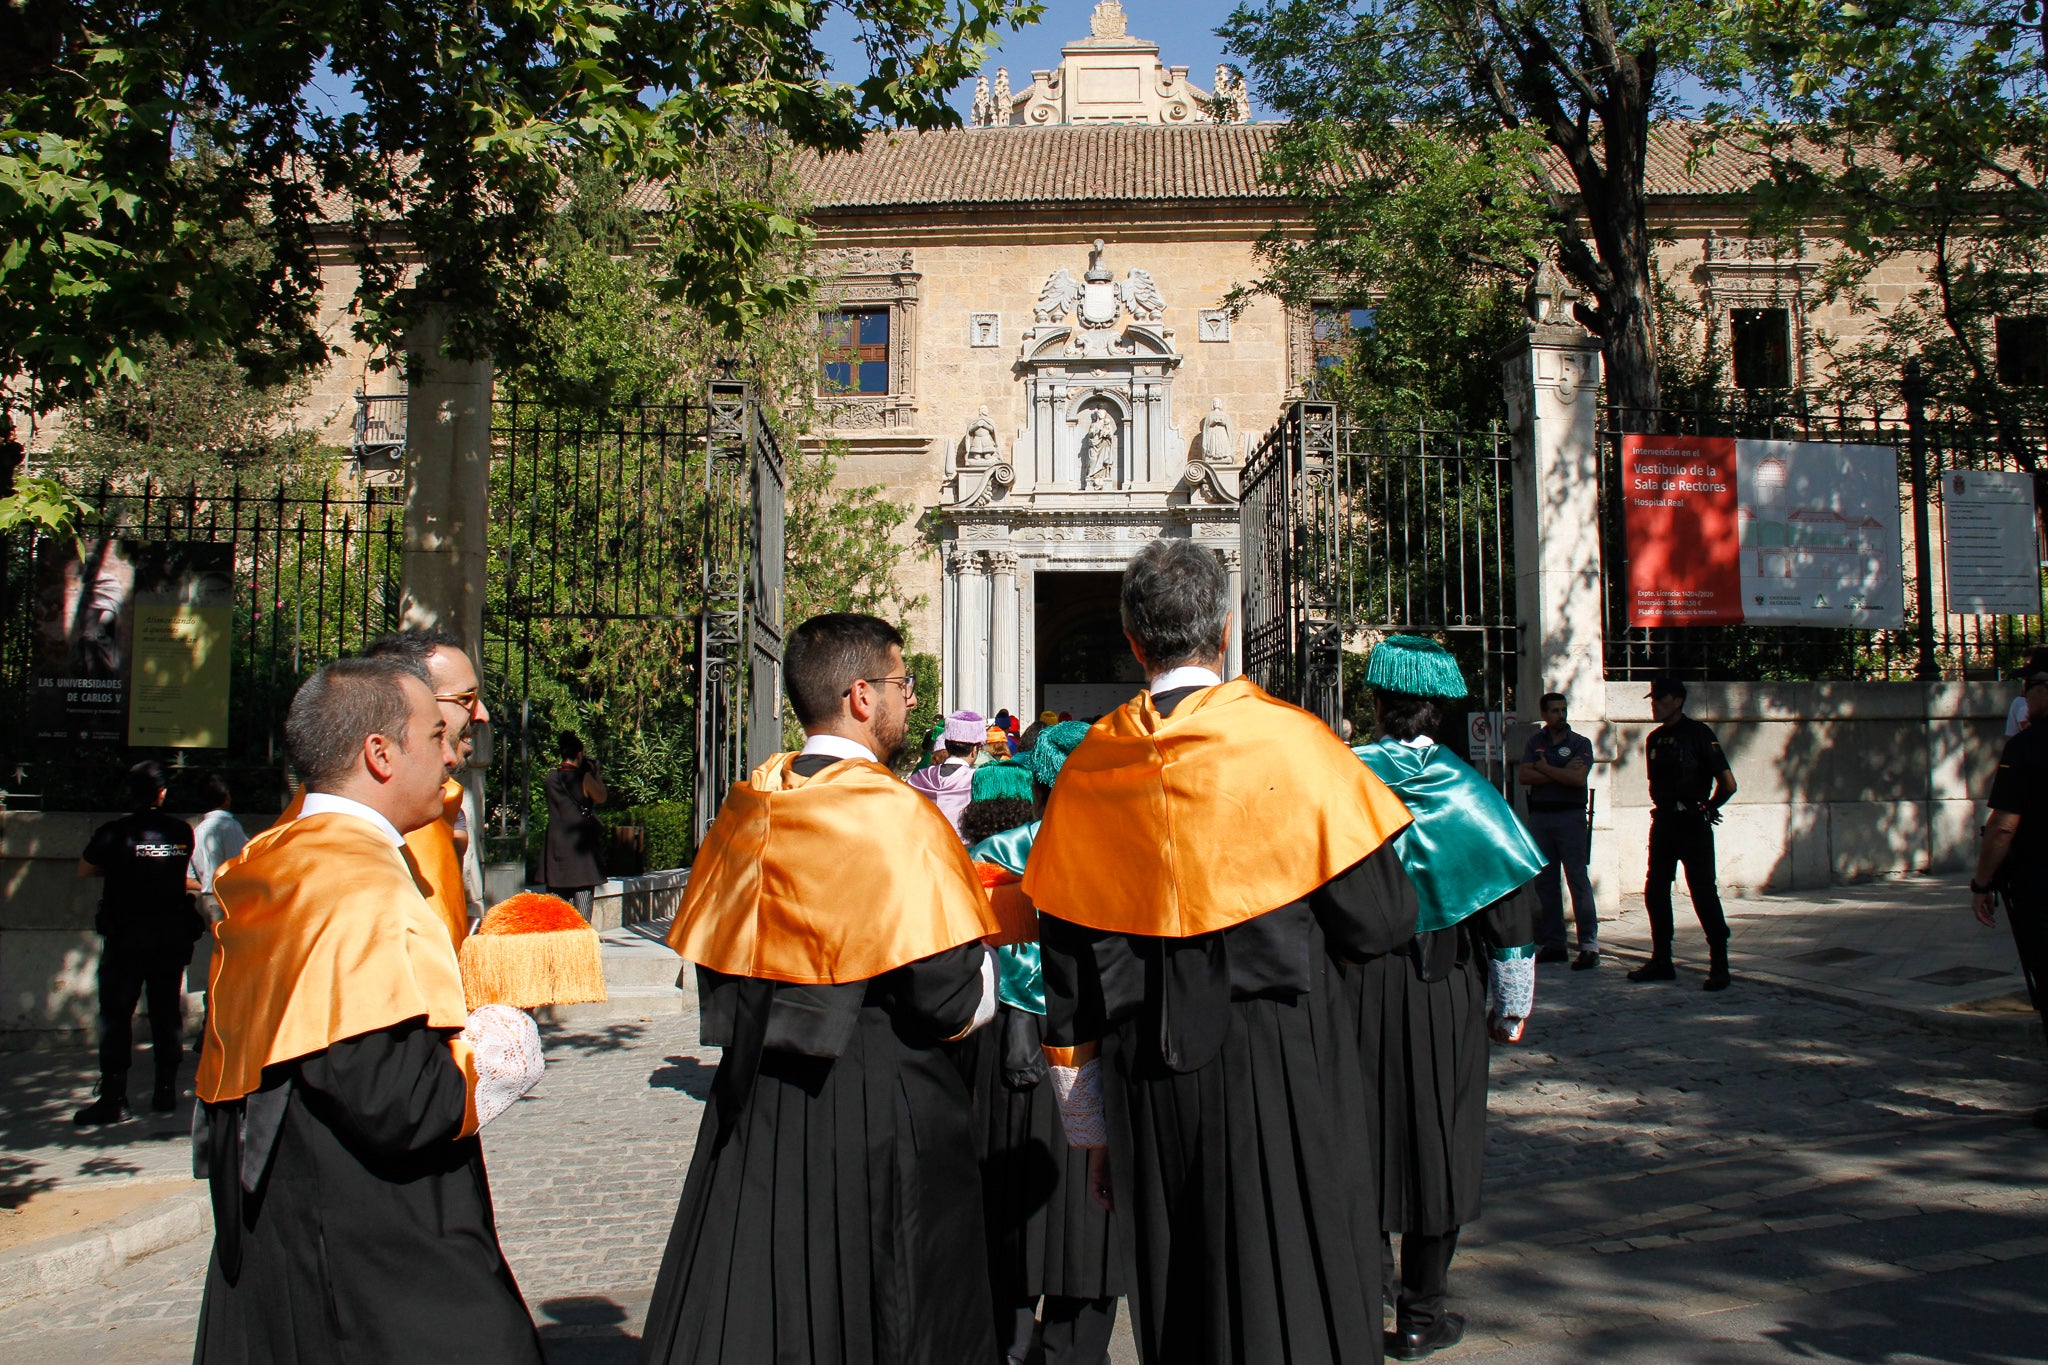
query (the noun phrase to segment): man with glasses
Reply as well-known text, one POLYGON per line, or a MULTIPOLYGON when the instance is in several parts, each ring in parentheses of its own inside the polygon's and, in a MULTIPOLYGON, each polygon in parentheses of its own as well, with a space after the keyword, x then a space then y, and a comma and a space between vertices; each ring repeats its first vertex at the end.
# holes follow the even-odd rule
MULTIPOLYGON (((2048 651, 2036 651, 2022 677, 2030 723, 2005 743, 1988 800, 1989 814, 1982 832, 1979 858, 1970 886, 1973 914, 1986 927, 1994 925, 1998 897, 2004 898, 2008 920, 2031 999, 2048 1023, 2048 651)), ((2034 1113, 2033 1126, 2048 1129, 2048 1107, 2034 1113)))
MULTIPOLYGON (((360 657, 394 659, 425 672, 461 767, 466 764, 475 747, 475 727, 488 722, 491 716, 481 697, 476 667, 454 639, 438 626, 387 633, 364 648, 360 657)), ((432 891, 430 899, 457 948, 468 935, 472 915, 463 867, 469 844, 463 785, 452 769, 442 785, 442 818, 405 834, 406 848, 432 891)), ((281 825, 300 816, 305 794, 302 788, 277 822, 281 825)))
POLYGON ((905 742, 911 689, 897 629, 871 616, 837 612, 806 621, 790 635, 783 662, 788 698, 808 737, 801 752, 777 754, 732 788, 705 839, 667 943, 697 970, 704 1044, 723 1048, 643 1334, 642 1361, 657 1365, 813 1360, 858 1365, 996 1360, 976 1143, 967 1088, 948 1043, 962 1039, 996 1015, 995 959, 981 940, 999 927, 956 831, 889 768, 905 742))

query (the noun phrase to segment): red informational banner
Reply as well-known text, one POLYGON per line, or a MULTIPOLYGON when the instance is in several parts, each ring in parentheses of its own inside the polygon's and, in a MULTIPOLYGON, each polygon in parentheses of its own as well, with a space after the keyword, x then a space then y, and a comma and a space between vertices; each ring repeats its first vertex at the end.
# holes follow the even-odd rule
POLYGON ((1629 435, 1623 438, 1622 455, 1629 625, 1645 627, 1740 623, 1745 618, 1740 571, 1736 441, 1732 438, 1629 435))

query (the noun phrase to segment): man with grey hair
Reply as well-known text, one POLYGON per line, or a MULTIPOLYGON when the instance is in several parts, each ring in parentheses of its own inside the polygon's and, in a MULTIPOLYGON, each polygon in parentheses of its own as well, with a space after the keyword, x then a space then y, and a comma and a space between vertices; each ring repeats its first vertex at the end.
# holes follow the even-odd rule
POLYGON ((213 882, 223 913, 211 968, 209 1021, 195 1090, 204 1107, 195 1124, 196 1159, 209 1181, 216 1233, 200 1313, 195 1362, 350 1358, 398 1362, 483 1360, 542 1365, 537 1335, 496 1238, 478 1130, 540 1079, 542 1053, 532 1018, 504 1004, 468 1010, 454 947, 419 884, 403 836, 440 818, 442 781, 456 760, 451 730, 420 665, 400 658, 341 659, 319 670, 295 695, 286 720, 287 747, 308 791, 299 817, 263 832, 213 882))
POLYGON ((1221 678, 1232 621, 1227 576, 1216 554, 1186 539, 1148 544, 1126 567, 1120 599, 1125 636, 1151 683, 1147 691, 1096 724, 1065 764, 1028 862, 1023 887, 1038 909, 1053 1079, 1071 1144, 1088 1148, 1096 1198, 1127 1212, 1134 1239, 1134 1331, 1146 1362, 1371 1362, 1381 1358, 1378 1174, 1365 1157, 1368 1112, 1357 1054, 1355 975, 1334 968, 1399 949, 1413 936, 1418 904, 1391 839, 1409 820, 1406 809, 1315 715, 1271 698, 1249 680, 1221 678))

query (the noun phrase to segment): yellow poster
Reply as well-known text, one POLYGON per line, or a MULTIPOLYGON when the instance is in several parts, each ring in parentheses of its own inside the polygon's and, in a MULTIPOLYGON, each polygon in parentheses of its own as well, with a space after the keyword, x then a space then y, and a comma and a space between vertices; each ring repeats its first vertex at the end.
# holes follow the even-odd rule
POLYGON ((150 565, 154 572, 139 575, 133 602, 128 697, 128 743, 132 746, 219 748, 227 746, 231 673, 232 587, 228 546, 202 545, 162 546, 161 562, 150 565))

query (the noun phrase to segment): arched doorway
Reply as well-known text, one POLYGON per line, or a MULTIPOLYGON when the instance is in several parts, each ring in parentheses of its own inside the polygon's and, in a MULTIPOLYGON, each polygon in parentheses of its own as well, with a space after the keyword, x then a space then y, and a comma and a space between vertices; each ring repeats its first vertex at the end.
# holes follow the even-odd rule
POLYGON ((1092 719, 1119 706, 1144 686, 1145 678, 1122 633, 1118 604, 1121 575, 1115 572, 1041 570, 1035 576, 1034 610, 1037 671, 1037 696, 1033 711, 1070 712, 1075 719, 1092 719))

